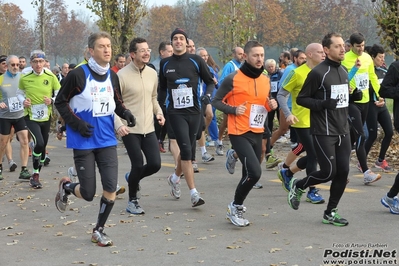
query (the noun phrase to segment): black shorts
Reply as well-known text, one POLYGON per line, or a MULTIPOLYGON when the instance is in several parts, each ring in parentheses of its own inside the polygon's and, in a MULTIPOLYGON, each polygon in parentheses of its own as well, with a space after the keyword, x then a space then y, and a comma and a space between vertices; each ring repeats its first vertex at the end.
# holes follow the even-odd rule
POLYGON ((23 117, 16 119, 12 119, 0 118, 0 134, 3 135, 9 135, 11 131, 11 128, 14 127, 16 133, 17 132, 23 130, 28 130, 24 117, 23 117))

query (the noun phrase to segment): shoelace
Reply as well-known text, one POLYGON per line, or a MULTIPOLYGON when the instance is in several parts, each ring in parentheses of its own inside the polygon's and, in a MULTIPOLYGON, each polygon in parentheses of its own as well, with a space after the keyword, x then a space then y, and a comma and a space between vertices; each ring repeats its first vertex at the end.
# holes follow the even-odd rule
POLYGON ((244 211, 242 206, 241 208, 236 207, 236 213, 237 217, 243 219, 243 215, 244 211))

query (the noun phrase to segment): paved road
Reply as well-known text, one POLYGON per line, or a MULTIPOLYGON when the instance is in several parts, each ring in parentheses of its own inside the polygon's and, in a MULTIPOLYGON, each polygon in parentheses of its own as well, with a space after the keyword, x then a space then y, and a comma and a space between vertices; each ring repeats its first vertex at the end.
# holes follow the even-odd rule
MULTIPOLYGON (((225 157, 218 156, 215 161, 208 164, 199 163, 200 173, 196 175, 197 187, 207 203, 199 208, 191 208, 188 190, 183 181, 181 200, 175 200, 170 196, 166 178, 173 170, 172 156, 168 153, 162 155, 162 168, 158 173, 143 180, 141 205, 146 212, 143 216, 128 215, 125 210, 127 201, 126 193, 119 196, 109 219, 106 231, 114 241, 114 247, 101 248, 90 242, 91 230, 96 220, 99 206, 99 196, 91 203, 73 197, 69 210, 62 215, 54 208, 54 198, 60 178, 64 176, 72 161, 72 151, 65 149, 65 141, 57 141, 53 135, 49 144, 51 163, 41 171, 41 179, 44 186, 41 190, 31 189, 27 182, 18 181, 19 167, 15 173, 4 171, 4 180, 0 182, 0 265, 210 265, 289 265, 312 266, 323 265, 323 254, 329 252, 340 259, 360 259, 360 252, 372 259, 371 254, 377 250, 376 257, 396 258, 396 254, 389 253, 398 249, 397 232, 399 216, 392 215, 379 201, 392 184, 396 174, 384 174, 381 180, 370 186, 363 186, 362 177, 352 165, 350 182, 339 206, 341 215, 349 220, 349 226, 341 227, 321 224, 325 204, 315 205, 303 201, 298 211, 291 210, 287 203, 287 195, 282 188, 275 171, 264 171, 261 179, 264 189, 252 190, 245 203, 247 207, 246 218, 252 223, 247 228, 236 228, 225 219, 226 206, 231 200, 242 168, 238 163, 235 175, 228 174, 224 167, 225 157), (358 258, 354 258, 357 251, 358 258)), ((129 161, 122 146, 118 150, 120 166, 119 183, 125 185, 124 175, 129 169, 129 161)), ((322 196, 328 197, 329 184, 320 185, 322 196)), ((379 265, 374 261, 358 261, 357 265, 379 265)), ((17 142, 13 146, 17 155, 17 142)), ((299 178, 305 175, 299 172, 299 178)), ((394 262, 386 265, 398 265, 394 262)), ((279 150, 282 144, 274 149, 279 150)))

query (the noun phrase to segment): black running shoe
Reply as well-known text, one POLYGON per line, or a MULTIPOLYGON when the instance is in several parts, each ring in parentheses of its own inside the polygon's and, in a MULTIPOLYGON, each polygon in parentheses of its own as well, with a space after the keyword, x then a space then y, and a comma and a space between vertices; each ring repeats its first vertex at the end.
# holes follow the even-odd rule
POLYGON ((42 188, 42 185, 39 180, 39 175, 38 173, 34 173, 30 178, 29 183, 31 187, 35 189, 39 189, 42 188))
POLYGON ((325 224, 331 224, 337 226, 344 226, 348 225, 348 221, 340 216, 337 212, 338 210, 335 208, 334 210, 333 208, 330 214, 326 214, 324 213, 322 222, 325 224))

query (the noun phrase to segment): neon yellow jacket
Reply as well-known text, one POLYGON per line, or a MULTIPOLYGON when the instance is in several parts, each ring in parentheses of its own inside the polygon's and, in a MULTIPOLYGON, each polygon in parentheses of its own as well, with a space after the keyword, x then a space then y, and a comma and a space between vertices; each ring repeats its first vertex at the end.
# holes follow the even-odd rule
POLYGON ((377 77, 374 70, 374 64, 372 59, 370 55, 364 52, 359 56, 351 50, 346 53, 344 61, 342 61, 342 65, 346 67, 349 73, 355 65, 356 60, 359 58, 361 65, 360 67, 354 76, 350 81, 350 86, 352 89, 357 88, 362 90, 363 96, 361 100, 355 103, 368 103, 370 99, 369 98, 369 82, 374 90, 377 97, 379 97, 379 93, 380 85, 377 77))

